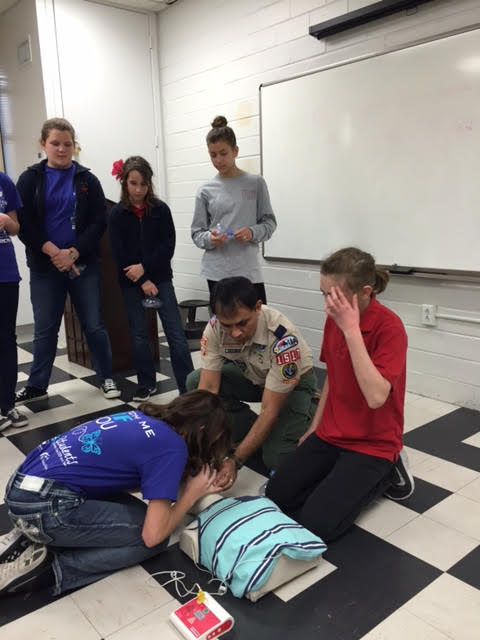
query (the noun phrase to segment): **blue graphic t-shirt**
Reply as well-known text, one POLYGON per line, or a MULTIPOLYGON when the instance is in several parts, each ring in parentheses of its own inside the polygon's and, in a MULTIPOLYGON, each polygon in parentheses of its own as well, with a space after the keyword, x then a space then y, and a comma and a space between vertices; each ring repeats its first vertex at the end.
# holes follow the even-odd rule
POLYGON ((187 458, 187 449, 184 440, 165 422, 136 410, 101 417, 76 427, 65 433, 45 441, 29 453, 20 469, 21 473, 53 479, 88 497, 99 497, 123 490, 141 488, 144 499, 165 499, 176 500, 178 488, 187 458))
MULTIPOLYGON (((0 282, 20 282, 20 277, 13 244, 11 238, 5 229, 0 229, 0 282)), ((13 182, 6 174, 0 172, 0 213, 8 213, 15 210, 15 211, 22 207, 22 202, 13 182)))
POLYGON ((75 238, 75 217, 76 195, 74 191, 73 179, 75 172, 75 163, 68 169, 57 169, 46 166, 45 171, 46 182, 45 183, 45 228, 47 236, 55 245, 61 249, 69 248, 74 244, 75 238))

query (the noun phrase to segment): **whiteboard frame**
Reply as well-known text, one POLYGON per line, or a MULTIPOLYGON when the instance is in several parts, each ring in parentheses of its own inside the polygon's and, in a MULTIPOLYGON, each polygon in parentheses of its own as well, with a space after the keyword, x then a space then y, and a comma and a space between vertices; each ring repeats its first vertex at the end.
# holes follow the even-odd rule
MULTIPOLYGON (((470 27, 451 30, 425 38, 370 54, 366 54, 354 57, 335 63, 319 67, 300 73, 285 77, 280 80, 274 80, 259 84, 259 109, 260 131, 260 168, 263 177, 263 130, 262 107, 262 89, 329 70, 342 67, 354 63, 376 58, 384 55, 413 48, 425 44, 442 40, 449 37, 475 31, 480 32, 480 25, 474 25, 470 27)), ((476 284, 480 283, 480 271, 448 269, 428 269, 409 265, 406 272, 401 265, 378 265, 386 269, 393 275, 436 279, 453 281, 468 282, 476 284)), ((262 242, 262 256, 265 261, 290 264, 311 265, 321 265, 323 261, 321 260, 284 257, 265 254, 265 242, 262 242)))

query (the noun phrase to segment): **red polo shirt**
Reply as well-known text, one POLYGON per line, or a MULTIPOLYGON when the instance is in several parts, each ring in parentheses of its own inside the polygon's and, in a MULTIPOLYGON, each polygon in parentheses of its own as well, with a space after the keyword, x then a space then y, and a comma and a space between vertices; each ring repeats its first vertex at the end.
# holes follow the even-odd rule
POLYGON ((402 322, 398 316, 380 303, 372 296, 370 303, 360 318, 360 329, 369 355, 380 374, 390 382, 391 390, 388 398, 384 405, 377 409, 370 409, 357 382, 348 348, 343 333, 331 318, 326 319, 320 360, 326 363, 329 389, 325 407, 321 421, 316 430, 316 435, 331 444, 370 455, 395 461, 402 446, 406 368, 407 336, 402 322))

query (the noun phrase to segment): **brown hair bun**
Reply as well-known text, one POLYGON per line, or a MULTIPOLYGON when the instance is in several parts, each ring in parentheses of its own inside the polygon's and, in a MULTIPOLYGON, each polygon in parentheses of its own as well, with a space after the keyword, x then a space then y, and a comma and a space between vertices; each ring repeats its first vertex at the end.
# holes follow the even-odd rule
POLYGON ((215 128, 226 127, 228 123, 226 118, 223 116, 216 116, 212 122, 210 127, 215 128))

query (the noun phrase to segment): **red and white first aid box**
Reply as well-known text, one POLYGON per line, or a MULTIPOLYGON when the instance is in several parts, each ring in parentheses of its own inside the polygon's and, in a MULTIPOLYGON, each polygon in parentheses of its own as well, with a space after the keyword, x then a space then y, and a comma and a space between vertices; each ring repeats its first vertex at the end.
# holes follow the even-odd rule
POLYGON ((169 619, 175 628, 181 633, 183 637, 189 640, 211 640, 219 637, 231 629, 234 624, 234 619, 221 605, 216 602, 214 598, 205 592, 203 602, 199 602, 196 597, 183 605, 171 613, 169 619))

